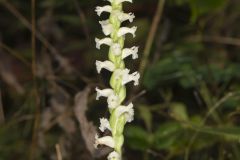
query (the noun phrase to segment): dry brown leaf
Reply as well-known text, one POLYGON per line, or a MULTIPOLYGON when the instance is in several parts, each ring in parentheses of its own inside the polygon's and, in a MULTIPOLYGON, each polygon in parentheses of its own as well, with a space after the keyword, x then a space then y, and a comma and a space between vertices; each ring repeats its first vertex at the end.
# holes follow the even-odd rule
POLYGON ((76 130, 76 126, 74 121, 71 116, 71 110, 69 102, 70 101, 70 97, 66 91, 62 88, 56 84, 55 84, 51 90, 52 94, 52 99, 50 100, 51 106, 53 110, 57 116, 57 121, 60 127, 64 129, 64 131, 70 134, 74 133, 76 130))
POLYGON ((5 83, 14 88, 18 94, 24 94, 25 90, 24 89, 20 84, 17 79, 13 74, 12 72, 7 69, 7 68, 2 65, 0 65, 0 75, 5 83))
POLYGON ((90 88, 87 87, 82 91, 76 94, 75 99, 74 113, 77 119, 80 124, 80 127, 83 139, 84 139, 86 146, 90 153, 93 155, 95 151, 95 149, 93 145, 95 140, 94 138, 96 131, 96 127, 91 123, 93 122, 89 122, 86 117, 85 114, 87 110, 87 108, 88 96, 90 92, 90 88))
POLYGON ((85 144, 90 153, 91 153, 92 157, 100 157, 105 155, 109 153, 110 152, 110 148, 107 147, 102 149, 103 150, 97 150, 94 148, 95 138, 95 134, 97 133, 97 129, 93 124, 92 122, 88 121, 87 117, 86 116, 86 112, 88 108, 88 97, 90 92, 90 88, 88 87, 87 86, 84 90, 76 94, 75 99, 74 113, 77 119, 80 124, 80 128, 81 130, 82 136, 85 142, 85 144))

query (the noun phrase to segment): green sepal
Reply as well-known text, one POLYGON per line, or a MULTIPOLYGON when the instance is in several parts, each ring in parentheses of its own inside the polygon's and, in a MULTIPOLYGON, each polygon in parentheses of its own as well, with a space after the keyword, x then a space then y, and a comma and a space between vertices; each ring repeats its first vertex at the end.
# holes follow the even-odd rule
POLYGON ((116 79, 115 72, 113 72, 111 77, 110 80, 110 86, 114 89, 115 88, 115 84, 118 83, 116 82, 120 80, 116 79))
POLYGON ((115 147, 114 147, 117 152, 121 153, 121 149, 124 141, 123 133, 124 129, 124 124, 125 126, 126 120, 124 114, 118 117, 116 111, 116 109, 114 109, 111 115, 110 120, 110 124, 113 138, 114 138, 115 143, 115 147))
POLYGON ((109 60, 113 62, 115 64, 116 63, 116 59, 115 55, 111 52, 111 48, 108 55, 109 60))
POLYGON ((124 47, 124 43, 125 39, 124 36, 120 37, 119 36, 118 42, 120 45, 122 49, 124 47))
POLYGON ((121 155, 121 151, 124 141, 124 136, 122 135, 118 135, 120 136, 114 137, 115 144, 115 148, 114 146, 115 152, 116 150, 119 154, 120 155, 121 155))
POLYGON ((119 99, 121 104, 123 102, 126 97, 126 87, 124 86, 123 85, 118 93, 119 99))
POLYGON ((123 134, 125 123, 126 125, 126 119, 124 114, 123 114, 118 118, 116 132, 116 136, 119 136, 123 134))
POLYGON ((109 123, 110 121, 110 125, 112 130, 112 135, 114 136, 118 136, 122 134, 124 129, 124 126, 126 122, 124 114, 119 116, 119 118, 116 112, 116 109, 114 109, 111 115, 110 119, 109 123))

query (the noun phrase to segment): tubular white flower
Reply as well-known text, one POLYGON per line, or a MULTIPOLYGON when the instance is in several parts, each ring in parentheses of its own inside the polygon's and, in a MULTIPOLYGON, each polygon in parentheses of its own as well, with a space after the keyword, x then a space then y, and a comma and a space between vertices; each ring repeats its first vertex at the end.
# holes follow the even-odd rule
POLYGON ((112 6, 108 5, 102 7, 98 6, 96 7, 95 11, 99 17, 100 16, 102 16, 100 15, 104 12, 109 12, 109 14, 112 10, 112 6))
POLYGON ((127 21, 128 19, 129 22, 133 22, 133 20, 135 17, 136 16, 132 13, 127 13, 119 12, 117 15, 119 20, 122 22, 127 21))
POLYGON ((133 46, 135 47, 129 48, 127 48, 123 49, 122 54, 122 59, 124 59, 129 56, 132 55, 132 59, 137 59, 138 57, 138 53, 137 55, 139 47, 133 46))
POLYGON ((112 3, 119 4, 124 2, 128 2, 132 3, 132 0, 106 0, 112 3))
POLYGON ((119 97, 114 94, 111 94, 107 99, 108 107, 109 109, 113 109, 119 106, 119 97))
POLYGON ((101 39, 95 38, 96 46, 97 49, 100 49, 101 45, 104 44, 110 46, 112 43, 112 39, 110 38, 105 38, 101 39))
POLYGON ((119 55, 122 53, 121 47, 119 43, 114 43, 113 45, 112 43, 111 50, 113 54, 118 56, 119 55))
POLYGON ((100 125, 99 129, 103 132, 107 129, 111 131, 111 129, 109 121, 105 118, 100 118, 100 125))
POLYGON ((103 0, 105 1, 109 1, 111 3, 114 1, 112 0, 103 0))
POLYGON ((115 67, 115 66, 112 62, 107 60, 102 62, 103 61, 100 61, 96 60, 97 73, 98 72, 99 74, 104 67, 106 70, 112 71, 110 72, 114 71, 115 67))
POLYGON ((97 93, 96 100, 99 100, 100 97, 108 97, 112 95, 114 95, 114 91, 111 89, 104 89, 102 90, 96 87, 95 89, 97 93))
POLYGON ((120 78, 122 78, 122 85, 124 85, 132 81, 134 81, 134 84, 135 86, 139 84, 139 82, 140 74, 137 72, 135 72, 131 74, 129 74, 130 70, 128 69, 123 69, 125 70, 117 69, 119 70, 115 70, 116 77, 119 79, 120 78))
POLYGON ((120 160, 120 155, 115 151, 114 151, 110 153, 107 158, 109 160, 120 160))
POLYGON ((105 20, 103 21, 99 21, 99 22, 101 25, 103 32, 106 36, 111 34, 113 32, 113 28, 112 24, 109 23, 109 20, 105 20))
POLYGON ((122 105, 116 108, 116 113, 118 117, 122 115, 123 114, 124 114, 127 122, 129 122, 133 121, 134 117, 134 115, 133 104, 131 103, 127 106, 122 106, 122 105))
POLYGON ((95 89, 97 93, 96 100, 99 100, 100 97, 105 97, 107 98, 108 108, 114 109, 115 108, 118 106, 119 106, 119 97, 115 95, 114 91, 113 90, 108 88, 109 89, 104 89, 102 90, 96 87, 95 89))
POLYGON ((135 73, 129 74, 127 73, 123 75, 122 80, 122 84, 124 85, 132 81, 134 81, 134 84, 135 86, 139 84, 139 82, 140 74, 137 72, 133 72, 135 73))
POLYGON ((135 33, 137 29, 137 27, 135 26, 130 28, 128 27, 121 27, 118 32, 117 34, 119 38, 120 37, 129 33, 133 35, 133 37, 135 37, 135 33))
POLYGON ((98 146, 99 145, 105 145, 109 147, 114 148, 115 144, 113 137, 109 136, 105 136, 100 138, 99 137, 96 133, 95 138, 95 144, 94 145, 96 149, 98 146))
POLYGON ((118 3, 128 2, 132 3, 132 0, 115 0, 117 4, 118 3))

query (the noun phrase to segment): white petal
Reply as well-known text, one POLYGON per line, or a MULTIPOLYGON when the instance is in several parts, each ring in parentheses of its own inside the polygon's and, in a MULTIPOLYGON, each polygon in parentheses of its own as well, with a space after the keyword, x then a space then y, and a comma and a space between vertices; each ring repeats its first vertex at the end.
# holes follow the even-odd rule
POLYGON ((112 62, 107 60, 102 62, 103 61, 100 61, 96 60, 96 62, 97 72, 100 73, 103 68, 108 70, 112 72, 113 70, 114 72, 115 66, 112 62))
POLYGON ((105 38, 101 39, 95 38, 96 46, 97 49, 100 49, 101 45, 104 44, 110 46, 112 43, 112 39, 110 38, 105 38))
POLYGON ((94 145, 96 149, 98 146, 99 145, 104 145, 108 146, 112 148, 114 148, 115 144, 114 139, 110 136, 106 136, 99 138, 97 134, 95 136, 95 144, 94 145))
POLYGON ((111 131, 111 129, 109 121, 105 118, 100 118, 100 125, 99 129, 103 132, 107 129, 111 131))
POLYGON ((108 108, 113 109, 117 107, 117 105, 118 107, 120 103, 119 98, 119 97, 114 94, 111 95, 107 98, 108 108))
POLYGON ((129 22, 133 22, 133 20, 135 17, 136 16, 132 13, 121 13, 119 14, 118 15, 118 19, 122 22, 129 20, 129 22))
POLYGON ((101 25, 103 32, 106 36, 111 34, 113 32, 113 28, 112 24, 109 23, 109 20, 105 20, 103 21, 99 21, 99 22, 101 25))
POLYGON ((120 44, 119 43, 116 43, 112 44, 111 48, 111 52, 115 55, 120 55, 122 51, 121 48, 120 44))
POLYGON ((133 104, 131 103, 127 106, 120 106, 116 108, 116 112, 118 117, 122 115, 123 114, 124 114, 127 122, 129 122, 133 121, 134 115, 133 104))
POLYGON ((138 53, 137 55, 138 49, 140 47, 133 46, 135 47, 129 48, 127 48, 123 49, 122 55, 122 59, 123 59, 131 55, 132 55, 132 59, 137 59, 138 57, 138 53))
POLYGON ((120 160, 120 155, 115 151, 114 151, 110 153, 107 158, 109 160, 120 160))
POLYGON ((132 81, 134 81, 134 84, 135 86, 139 84, 139 82, 140 74, 137 72, 135 72, 131 74, 124 74, 122 78, 122 84, 124 85, 132 81))
POLYGON ((116 3, 117 4, 123 3, 124 2, 128 2, 132 3, 132 0, 114 0, 116 1, 112 0, 108 0, 111 1, 112 1, 116 3))
POLYGON ((114 94, 114 91, 111 89, 104 89, 102 90, 96 87, 95 89, 97 93, 96 100, 99 100, 100 97, 108 97, 114 94))
POLYGON ((112 0, 103 0, 105 1, 109 1, 111 3, 114 1, 112 0))
POLYGON ((112 7, 109 5, 105 5, 107 6, 99 7, 101 6, 96 7, 95 12, 96 12, 98 16, 102 16, 100 15, 104 12, 109 12, 109 13, 112 11, 112 7))
POLYGON ((121 11, 117 10, 113 10, 112 12, 113 16, 117 17, 120 22, 123 22, 128 20, 129 22, 133 22, 133 20, 135 17, 136 16, 132 13, 125 13, 121 11))
POLYGON ((118 33, 118 37, 120 37, 124 35, 129 33, 133 35, 133 37, 135 37, 135 33, 137 29, 137 27, 135 26, 130 28, 126 27, 121 27, 118 32, 117 35, 118 33))
POLYGON ((134 84, 135 86, 139 84, 139 82, 140 74, 137 72, 135 72, 131 74, 129 74, 130 70, 128 69, 126 69, 122 70, 119 69, 115 70, 116 79, 117 78, 122 78, 122 85, 124 85, 132 81, 134 81, 134 84))

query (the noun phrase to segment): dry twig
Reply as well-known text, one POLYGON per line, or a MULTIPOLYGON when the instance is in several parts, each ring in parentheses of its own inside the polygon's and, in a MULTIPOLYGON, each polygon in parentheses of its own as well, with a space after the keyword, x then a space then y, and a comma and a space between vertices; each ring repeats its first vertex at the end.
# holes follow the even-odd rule
POLYGON ((62 160, 62 158, 61 149, 59 144, 57 144, 55 145, 57 156, 57 160, 62 160))
POLYGON ((196 36, 192 36, 186 39, 192 42, 206 42, 215 43, 229 45, 240 46, 240 39, 238 38, 229 37, 219 36, 209 36, 203 35, 205 36, 197 35, 196 36))
POLYGON ((159 0, 158 5, 158 7, 153 20, 151 27, 146 43, 143 54, 142 60, 139 67, 139 71, 142 76, 143 76, 143 74, 148 63, 148 59, 150 54, 151 48, 156 34, 158 26, 162 16, 164 6, 165 2, 165 0, 159 0))
POLYGON ((4 123, 5 119, 4 117, 4 113, 2 101, 1 88, 0 90, 0 125, 4 123))

